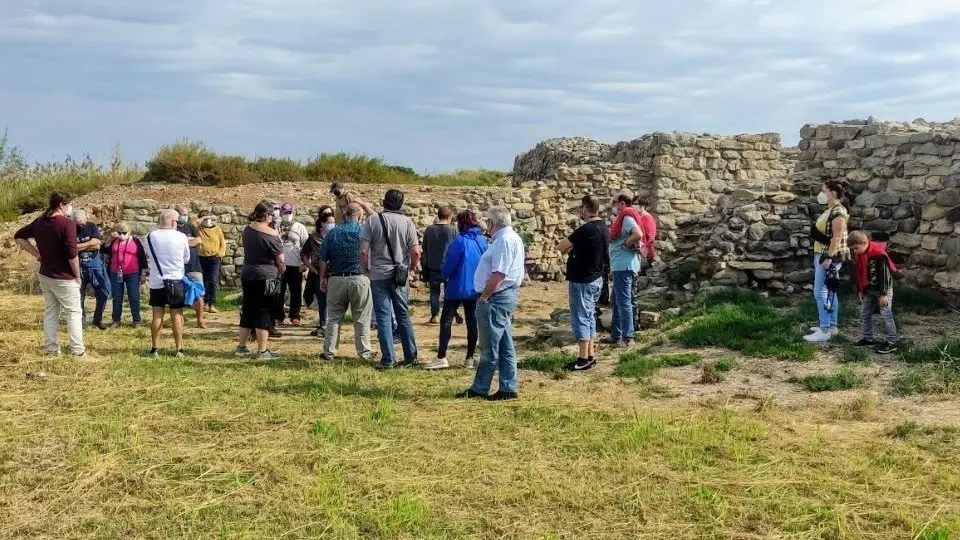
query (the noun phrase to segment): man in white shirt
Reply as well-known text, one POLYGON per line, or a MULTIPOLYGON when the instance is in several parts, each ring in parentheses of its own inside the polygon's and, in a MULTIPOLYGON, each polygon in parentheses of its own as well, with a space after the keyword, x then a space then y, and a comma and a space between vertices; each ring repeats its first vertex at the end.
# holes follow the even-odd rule
POLYGON ((160 228, 148 234, 146 244, 149 273, 148 283, 150 291, 149 303, 152 309, 151 336, 151 349, 144 356, 159 358, 158 350, 159 338, 166 310, 170 311, 172 330, 178 358, 183 358, 182 342, 184 327, 183 309, 185 305, 186 293, 184 282, 185 268, 191 257, 189 241, 186 235, 177 230, 179 214, 176 210, 168 209, 162 212, 159 219, 160 228))
POLYGON ((478 323, 481 359, 471 388, 457 394, 457 398, 482 398, 494 401, 517 399, 517 359, 512 334, 511 316, 517 305, 517 290, 523 281, 525 252, 522 238, 513 230, 510 211, 502 206, 493 206, 487 211, 486 226, 492 240, 491 246, 482 256, 474 276, 474 287, 479 296, 476 312, 478 323), (499 388, 495 394, 489 395, 494 372, 499 370, 499 388))
POLYGON ((305 225, 295 220, 295 207, 290 203, 283 203, 280 208, 281 219, 278 227, 283 245, 286 269, 282 277, 281 288, 275 315, 276 324, 283 324, 286 315, 284 311, 284 300, 288 287, 290 292, 290 305, 289 316, 292 326, 299 326, 301 322, 302 293, 304 276, 301 267, 301 252, 309 237, 309 233, 305 225))

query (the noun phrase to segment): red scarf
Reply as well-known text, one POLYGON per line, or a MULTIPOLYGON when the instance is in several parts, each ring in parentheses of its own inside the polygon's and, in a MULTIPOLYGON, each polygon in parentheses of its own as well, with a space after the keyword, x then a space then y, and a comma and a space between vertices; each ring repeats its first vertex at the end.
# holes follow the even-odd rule
POLYGON ((864 253, 856 256, 856 267, 855 284, 858 291, 864 291, 869 283, 868 270, 868 261, 873 258, 880 256, 885 256, 891 273, 895 273, 897 269, 895 265, 888 255, 883 246, 875 242, 870 241, 864 253))
POLYGON ((627 216, 632 217, 639 228, 641 221, 639 213, 631 207, 626 207, 621 211, 619 212, 613 224, 610 228, 611 239, 615 240, 619 238, 622 232, 623 221, 627 216))

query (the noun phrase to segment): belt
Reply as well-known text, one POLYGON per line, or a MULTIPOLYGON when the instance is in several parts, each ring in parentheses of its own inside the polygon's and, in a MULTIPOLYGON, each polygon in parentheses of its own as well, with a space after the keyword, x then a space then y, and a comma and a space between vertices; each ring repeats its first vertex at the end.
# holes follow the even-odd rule
POLYGON ((349 277, 362 275, 362 272, 331 272, 329 277, 349 277))

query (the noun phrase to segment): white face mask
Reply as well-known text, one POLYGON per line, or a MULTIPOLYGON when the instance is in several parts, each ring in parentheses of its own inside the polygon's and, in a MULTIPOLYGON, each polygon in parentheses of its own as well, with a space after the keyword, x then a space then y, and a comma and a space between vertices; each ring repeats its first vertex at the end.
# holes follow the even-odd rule
POLYGON ((212 228, 214 225, 212 218, 204 218, 203 223, 204 227, 208 228, 212 228))
POLYGON ((827 193, 823 191, 822 191, 817 195, 817 200, 818 204, 822 205, 826 205, 829 201, 827 193))
POLYGON ((293 215, 291 214, 284 214, 282 217, 282 221, 285 223, 289 223, 293 221, 293 215))
POLYGON ((618 216, 619 214, 619 207, 615 205, 612 208, 612 212, 613 216, 618 216))
POLYGON ((65 216, 73 218, 73 209, 72 205, 68 205, 64 211, 65 212, 65 216))

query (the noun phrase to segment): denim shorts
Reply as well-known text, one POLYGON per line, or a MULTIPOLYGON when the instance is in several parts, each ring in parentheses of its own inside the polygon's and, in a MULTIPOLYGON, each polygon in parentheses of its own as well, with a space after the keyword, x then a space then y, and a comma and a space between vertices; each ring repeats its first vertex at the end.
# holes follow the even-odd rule
POLYGON ((588 341, 593 339, 596 334, 596 325, 595 310, 601 291, 603 280, 600 278, 592 282, 585 283, 569 282, 568 287, 571 325, 576 341, 588 341))

